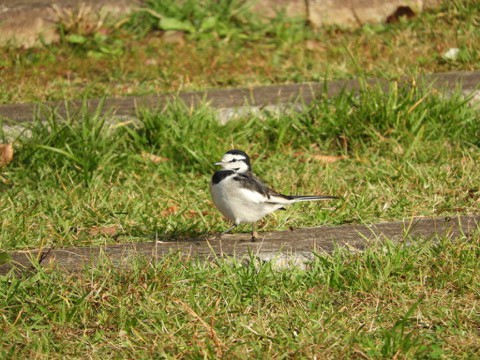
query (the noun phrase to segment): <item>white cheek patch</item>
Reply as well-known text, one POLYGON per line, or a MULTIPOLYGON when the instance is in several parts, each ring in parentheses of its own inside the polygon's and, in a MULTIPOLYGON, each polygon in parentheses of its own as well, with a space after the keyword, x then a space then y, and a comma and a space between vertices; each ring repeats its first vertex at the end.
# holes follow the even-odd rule
POLYGON ((238 163, 238 161, 244 161, 245 159, 244 157, 232 156, 234 155, 227 154, 222 158, 222 162, 229 162, 235 159, 236 159, 238 163))

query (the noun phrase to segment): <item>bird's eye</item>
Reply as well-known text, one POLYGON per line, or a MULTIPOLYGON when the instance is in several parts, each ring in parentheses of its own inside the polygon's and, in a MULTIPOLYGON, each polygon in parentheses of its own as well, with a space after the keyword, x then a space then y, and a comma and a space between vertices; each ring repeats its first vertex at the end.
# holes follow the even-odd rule
POLYGON ((232 159, 231 162, 236 162, 238 160, 236 159, 232 159))

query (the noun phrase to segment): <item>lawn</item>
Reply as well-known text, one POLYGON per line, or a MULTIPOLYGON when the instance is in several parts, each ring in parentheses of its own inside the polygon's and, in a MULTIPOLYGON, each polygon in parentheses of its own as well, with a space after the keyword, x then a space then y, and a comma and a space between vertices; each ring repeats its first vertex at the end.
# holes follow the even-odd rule
MULTIPOLYGON (((480 175, 477 169, 480 158, 478 111, 459 95, 447 98, 428 90, 416 88, 394 89, 387 94, 369 87, 359 94, 344 94, 332 99, 320 99, 299 113, 265 114, 262 120, 253 115, 219 126, 212 110, 206 107, 194 111, 174 103, 164 112, 140 111, 138 124, 113 124, 95 114, 80 114, 77 118, 59 119, 52 115, 48 122, 35 122, 17 141, 15 159, 1 171, 0 240, 3 251, 32 247, 109 244, 123 242, 166 240, 218 232, 228 226, 209 200, 208 185, 215 161, 231 146, 250 152, 257 174, 283 193, 339 194, 344 199, 321 207, 317 204, 299 205, 266 218, 260 225, 260 231, 348 223, 365 223, 416 216, 448 216, 478 212, 480 175), (336 162, 324 163, 324 155, 336 157, 336 162)), ((35 275, 1 277, 0 351, 4 357, 176 357, 277 358, 281 357, 362 358, 474 358, 480 354, 478 323, 480 237, 478 233, 469 238, 445 239, 417 239, 409 246, 384 242, 356 255, 340 249, 332 256, 320 255, 305 268, 277 269, 252 257, 248 263, 221 259, 211 263, 184 259, 176 253, 155 264, 138 258, 126 269, 115 269, 108 261, 73 275, 40 269, 35 275)))
MULTIPOLYGON (((10 251, 41 247, 83 246, 150 241, 155 238, 166 241, 216 233, 229 225, 214 208, 207 189, 214 165, 226 150, 235 147, 250 153, 255 173, 278 191, 291 194, 325 194, 342 196, 340 202, 298 204, 264 219, 259 225, 259 231, 351 223, 367 223, 423 216, 451 216, 477 213, 480 206, 480 126, 478 108, 460 94, 445 95, 417 85, 402 87, 393 81, 388 92, 366 85, 360 93, 343 93, 333 98, 320 98, 296 112, 250 114, 220 126, 214 111, 205 105, 193 110, 173 101, 164 111, 139 110, 137 122, 118 122, 100 112, 82 112, 63 118, 53 112, 45 119, 34 118, 14 140, 14 160, 0 170, 0 260, 10 251)), ((480 233, 449 239, 413 239, 408 244, 383 241, 358 254, 340 248, 330 255, 319 255, 304 267, 279 269, 252 256, 245 261, 226 259, 204 262, 173 253, 154 264, 138 257, 127 268, 117 269, 106 259, 75 274, 41 268, 31 274, 0 276, 0 357, 5 358, 322 358, 476 358, 480 356, 479 275, 480 233)), ((301 38, 331 33, 329 52, 342 52, 347 65, 343 74, 331 68, 330 77, 394 76, 447 69, 466 70, 477 67, 473 44, 478 32, 478 4, 471 2, 446 3, 442 8, 393 25, 369 26, 358 30, 322 29, 318 34, 302 26, 301 38), (455 47, 463 40, 466 57, 452 63, 428 53, 436 37, 426 45, 427 63, 414 66, 411 55, 391 44, 399 36, 438 33, 448 39, 450 30, 431 27, 445 19, 455 24, 455 47), (351 48, 348 56, 339 38, 357 45, 368 39, 368 51, 388 45, 380 58, 366 59, 351 48), (390 60, 397 51, 405 56, 400 65, 390 60)), ((124 95, 128 92, 114 90, 117 82, 95 77, 90 89, 68 85, 63 93, 51 65, 44 67, 47 54, 68 53, 72 61, 59 63, 58 72, 68 63, 76 72, 102 62, 105 72, 121 71, 124 56, 111 55, 98 59, 71 39, 53 47, 18 51, 17 75, 26 81, 17 83, 9 65, 0 69, 5 76, 2 102, 26 101, 111 94, 124 95), (46 87, 39 87, 33 71, 52 80, 46 87), (38 56, 38 62, 27 63, 28 56, 38 56)), ((217 56, 235 58, 233 50, 254 52, 272 42, 272 53, 304 55, 269 65, 278 74, 290 74, 286 63, 299 70, 300 78, 266 78, 254 72, 252 81, 242 78, 240 60, 228 62, 227 83, 218 82, 221 75, 214 71, 212 76, 193 71, 186 88, 315 80, 313 72, 322 77, 328 72, 321 65, 307 76, 309 50, 270 37, 250 24, 250 38, 232 36, 215 50, 204 50, 209 37, 192 30, 182 51, 218 51, 217 56)), ((158 30, 135 28, 134 18, 125 33, 145 45, 158 30)), ((15 51, 11 49, 0 55, 4 61, 13 61, 15 51)), ((151 87, 134 86, 131 93, 144 93, 151 87)), ((2 126, 0 144, 12 135, 2 126)), ((174 63, 171 67, 171 80, 179 74, 174 63)), ((242 34, 245 25, 231 26, 242 34)), ((263 70, 270 60, 258 63, 263 70)), ((248 225, 235 231, 249 231, 248 225)))
POLYGON ((154 264, 137 259, 127 270, 118 270, 105 263, 75 275, 41 270, 33 276, 20 278, 12 276, 0 278, 0 304, 3 310, 0 319, 0 353, 3 358, 244 358, 369 358, 376 359, 391 358, 476 359, 480 353, 478 328, 479 324, 479 234, 473 239, 444 240, 434 246, 431 241, 419 241, 411 246, 387 244, 355 254, 339 250, 331 256, 320 256, 306 269, 273 269, 270 263, 259 263, 252 259, 248 264, 222 260, 210 263, 189 261, 174 254, 154 264))
POLYGON ((95 14, 79 16, 66 16, 59 25, 60 43, 33 49, 4 48, 0 53, 0 103, 23 102, 95 97, 136 95, 158 92, 255 85, 306 82, 357 77, 359 71, 367 76, 394 79, 426 73, 464 70, 471 71, 479 68, 480 56, 477 44, 480 43, 480 6, 477 0, 447 0, 438 8, 426 11, 411 19, 400 19, 398 23, 369 25, 358 28, 327 27, 313 30, 305 22, 280 15, 271 21, 263 22, 243 7, 239 7, 236 0, 223 2, 186 0, 184 7, 174 0, 148 0, 148 11, 141 11, 120 22, 107 19, 97 19, 95 14), (459 48, 457 58, 447 59, 442 55, 452 48, 459 48), (165 29, 184 29, 177 37, 165 36, 165 29), (169 23, 159 21, 159 13, 170 19, 169 23))
POLYGON ((264 112, 261 120, 254 114, 220 126, 213 111, 206 106, 193 110, 175 102, 163 111, 140 110, 136 123, 107 121, 108 116, 85 112, 64 120, 53 113, 48 120, 31 122, 15 142, 16 154, 12 163, 2 170, 1 193, 0 246, 6 250, 45 246, 98 245, 111 242, 145 241, 153 237, 182 238, 220 231, 228 226, 211 202, 208 186, 215 162, 230 148, 243 149, 252 156, 254 171, 276 190, 290 194, 324 194, 341 196, 343 200, 326 203, 298 204, 265 219, 259 226, 265 230, 315 226, 324 224, 365 223, 422 216, 446 216, 475 213, 478 209, 480 175, 478 171, 480 128, 477 109, 461 96, 444 97, 427 89, 417 88, 393 88, 387 94, 375 88, 367 88, 359 94, 342 94, 334 98, 319 99, 300 112, 279 114, 264 112), (326 163, 325 156, 333 156, 334 162, 326 163))

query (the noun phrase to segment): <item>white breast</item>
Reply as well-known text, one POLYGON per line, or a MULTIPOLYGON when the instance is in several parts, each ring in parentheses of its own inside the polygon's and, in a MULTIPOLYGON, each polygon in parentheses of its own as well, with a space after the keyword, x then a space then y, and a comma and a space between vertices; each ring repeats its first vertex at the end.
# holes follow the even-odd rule
POLYGON ((271 204, 266 196, 260 193, 240 187, 240 182, 233 180, 234 174, 230 175, 217 184, 212 184, 210 188, 211 194, 214 202, 219 211, 227 218, 233 221, 237 224, 254 222, 259 220, 268 214, 284 206, 286 204, 271 204))

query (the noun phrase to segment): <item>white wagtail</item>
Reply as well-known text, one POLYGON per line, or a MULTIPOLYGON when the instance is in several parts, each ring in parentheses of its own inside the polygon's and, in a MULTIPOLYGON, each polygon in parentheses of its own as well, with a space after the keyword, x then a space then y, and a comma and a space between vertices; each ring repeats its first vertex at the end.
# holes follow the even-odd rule
POLYGON ((249 156, 243 151, 234 149, 225 153, 221 161, 214 164, 215 165, 221 166, 221 170, 215 172, 211 179, 210 190, 214 204, 223 215, 234 222, 234 225, 219 235, 226 234, 241 223, 252 223, 252 241, 256 241, 254 227, 254 223, 268 214, 280 209, 284 209, 284 206, 298 202, 305 201, 312 201, 338 199, 336 196, 290 196, 280 194, 266 186, 264 183, 253 175, 249 156))

